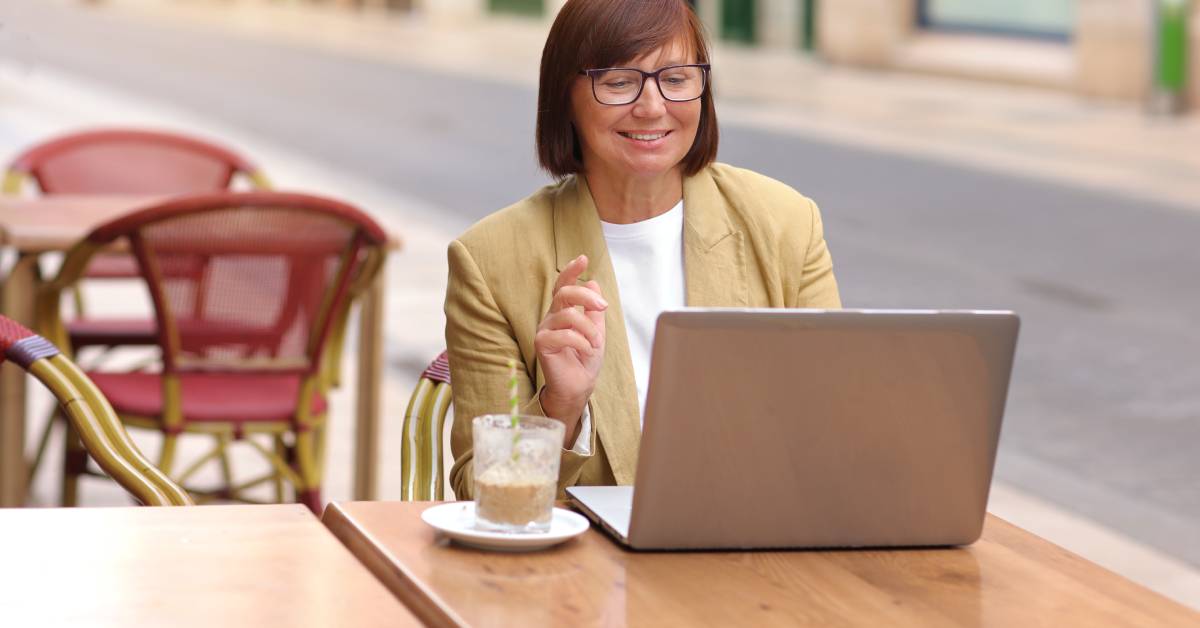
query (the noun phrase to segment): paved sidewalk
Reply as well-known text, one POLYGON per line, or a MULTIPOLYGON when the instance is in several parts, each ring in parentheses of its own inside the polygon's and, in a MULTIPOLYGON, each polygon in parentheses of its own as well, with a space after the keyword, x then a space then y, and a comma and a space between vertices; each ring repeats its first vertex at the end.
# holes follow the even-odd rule
MULTIPOLYGON (((1113 189, 1119 193, 1200 208, 1200 119, 1150 120, 1131 107, 1084 103, 1068 95, 925 78, 832 69, 794 55, 721 48, 717 53, 721 115, 725 121, 1017 173, 1113 189), (803 77, 766 90, 778 76, 803 77)), ((442 346, 445 245, 454 236, 435 208, 319 163, 319 156, 295 155, 255 136, 195 113, 134 99, 80 77, 59 75, 40 67, 36 73, 0 63, 0 159, 7 159, 23 146, 49 135, 86 125, 120 124, 196 130, 239 148, 263 164, 279 187, 327 193, 359 204, 404 236, 405 247, 389 264, 387 303, 388 365, 383 412, 381 498, 399 497, 399 421, 417 372, 442 346)), ((345 53, 533 86, 545 23, 517 20, 487 20, 453 24, 425 19, 351 13, 315 6, 198 0, 109 0, 107 10, 127 11, 143 20, 177 19, 197 28, 233 28, 250 36, 331 48, 345 53)), ((996 514, 1176 599, 1200 608, 1200 575, 1177 560, 1006 486, 996 485, 988 507, 996 514)), ((335 395, 326 498, 349 499, 353 434, 351 393, 335 395)), ((83 490, 86 504, 127 503, 120 491, 104 483, 88 483, 83 490)), ((38 504, 51 504, 57 491, 51 473, 42 472, 33 495, 38 504)), ((99 308, 120 306, 120 300, 95 295, 99 308)), ((152 456, 158 447, 153 438, 140 440, 152 456)), ((40 425, 31 420, 31 444, 40 425)), ((49 400, 43 396, 32 405, 45 408, 49 400)))

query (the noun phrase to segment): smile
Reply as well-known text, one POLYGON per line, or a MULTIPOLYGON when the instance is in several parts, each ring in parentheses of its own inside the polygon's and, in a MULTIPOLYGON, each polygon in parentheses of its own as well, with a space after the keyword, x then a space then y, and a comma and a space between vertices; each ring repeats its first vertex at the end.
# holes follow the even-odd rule
POLYGON ((641 141, 654 141, 663 138, 671 132, 669 130, 664 132, 643 133, 625 132, 618 132, 621 136, 628 138, 641 141))

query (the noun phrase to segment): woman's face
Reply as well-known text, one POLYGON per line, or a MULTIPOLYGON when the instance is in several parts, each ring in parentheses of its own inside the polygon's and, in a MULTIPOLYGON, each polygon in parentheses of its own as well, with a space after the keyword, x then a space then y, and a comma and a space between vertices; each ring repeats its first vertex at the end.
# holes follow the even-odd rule
MULTIPOLYGON (((618 176, 635 177, 654 177, 664 174, 679 165, 695 142, 701 111, 701 99, 684 102, 666 101, 653 80, 647 79, 638 100, 626 105, 605 105, 598 102, 592 94, 592 78, 580 75, 575 81, 572 91, 573 122, 581 145, 585 171, 592 173, 599 171, 618 176)), ((689 54, 681 42, 660 48, 618 67, 631 67, 651 72, 666 66, 695 63, 694 54, 689 54)))

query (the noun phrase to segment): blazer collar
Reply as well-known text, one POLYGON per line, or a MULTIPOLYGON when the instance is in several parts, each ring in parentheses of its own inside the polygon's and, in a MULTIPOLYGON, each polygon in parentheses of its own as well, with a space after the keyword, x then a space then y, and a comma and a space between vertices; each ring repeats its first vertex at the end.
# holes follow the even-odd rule
MULTIPOLYGON (((554 235, 556 254, 556 269, 560 271, 581 253, 589 256, 589 274, 609 261, 598 212, 584 176, 575 175, 564 181, 556 197, 554 208, 554 235)), ((729 216, 730 210, 708 169, 684 180, 685 259, 689 254, 705 256, 717 251, 718 256, 725 251, 718 246, 726 245, 725 240, 732 237, 740 240, 740 232, 736 230, 729 216)))
POLYGON ((553 216, 556 263, 556 269, 561 272, 569 263, 581 254, 586 254, 589 259, 589 268, 583 277, 584 281, 590 279, 602 265, 611 267, 598 213, 585 178, 576 174, 564 181, 555 199, 553 216))
POLYGON ((580 175, 565 180, 554 201, 554 234, 556 265, 558 272, 582 253, 588 255, 589 265, 581 280, 597 280, 609 307, 605 314, 606 337, 605 357, 590 404, 597 431, 618 484, 633 484, 636 469, 641 426, 636 387, 618 288, 598 214, 585 179, 580 175))
MULTIPOLYGON (((582 176, 574 176, 564 181, 555 197, 553 218, 556 267, 559 272, 581 253, 589 257, 589 267, 582 280, 597 280, 610 306, 606 313, 606 356, 591 402, 598 432, 618 484, 632 484, 636 471, 641 429, 635 382, 620 297, 597 210, 585 180, 582 176)), ((684 262, 687 306, 744 307, 748 305, 748 286, 743 233, 737 229, 730 218, 731 208, 707 169, 684 180, 684 262)))
POLYGON ((748 307, 748 282, 745 253, 744 233, 738 230, 731 219, 733 210, 711 176, 709 169, 705 169, 684 181, 684 261, 687 305, 694 307, 748 307))

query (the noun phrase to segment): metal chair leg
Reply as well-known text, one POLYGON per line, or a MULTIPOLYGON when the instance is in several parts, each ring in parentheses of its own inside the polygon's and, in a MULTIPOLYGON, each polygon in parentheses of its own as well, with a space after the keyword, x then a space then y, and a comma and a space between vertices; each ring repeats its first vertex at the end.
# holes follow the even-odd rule
POLYGON ((171 471, 175 456, 178 439, 178 435, 164 434, 162 446, 159 461, 159 469, 170 477, 171 471))
POLYGON ((224 486, 222 490, 223 497, 230 500, 238 500, 238 495, 233 482, 233 478, 232 465, 228 453, 228 449, 231 439, 226 433, 217 435, 220 465, 224 486))
MULTIPOLYGON (((290 458, 287 445, 283 435, 279 434, 274 436, 274 450, 277 457, 281 460, 286 461, 290 458)), ((276 503, 285 503, 284 487, 285 479, 281 472, 276 471, 273 482, 274 486, 276 503)))
POLYGON ((87 460, 87 454, 77 431, 68 422, 64 440, 63 476, 61 481, 60 504, 65 507, 75 507, 78 503, 78 477, 86 472, 87 460))
POLYGON ((297 486, 297 500, 309 507, 315 515, 321 515, 320 479, 316 456, 316 436, 311 428, 310 430, 300 431, 296 436, 295 455, 302 486, 297 486))
POLYGON ((33 460, 29 464, 27 476, 27 491, 31 492, 37 470, 39 469, 42 463, 52 435, 55 426, 63 417, 58 405, 56 403, 53 409, 47 418, 45 426, 40 436, 33 460))

